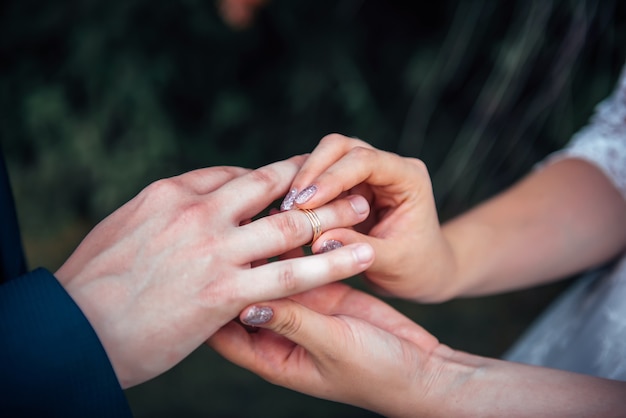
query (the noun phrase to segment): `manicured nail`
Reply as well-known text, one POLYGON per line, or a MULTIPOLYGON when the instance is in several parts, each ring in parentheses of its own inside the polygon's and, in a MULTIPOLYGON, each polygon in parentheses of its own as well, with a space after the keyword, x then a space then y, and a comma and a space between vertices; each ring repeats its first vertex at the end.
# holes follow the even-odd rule
POLYGON ((330 239, 323 242, 321 246, 317 252, 317 254, 321 254, 324 253, 343 247, 343 245, 340 241, 330 239))
POLYGON ((315 185, 311 185, 301 191, 295 198, 295 203, 300 204, 302 204, 306 202, 311 199, 316 192, 317 191, 317 187, 315 185))
POLYGON ((294 188, 295 189, 291 189, 284 199, 280 207, 281 210, 284 211, 290 210, 292 209, 294 205, 294 201, 298 192, 298 190, 294 188))
POLYGON ((353 254, 359 263, 367 263, 372 260, 374 256, 374 252, 371 246, 365 244, 361 244, 353 248, 353 254))
POLYGON ((271 320, 274 314, 273 310, 269 307, 260 307, 254 306, 249 309, 246 315, 242 320, 243 323, 247 325, 256 326, 264 324, 271 320))
POLYGON ((370 208, 369 204, 365 198, 361 196, 355 195, 351 195, 353 196, 349 196, 350 202, 352 207, 358 215, 359 214, 364 214, 368 212, 370 208))

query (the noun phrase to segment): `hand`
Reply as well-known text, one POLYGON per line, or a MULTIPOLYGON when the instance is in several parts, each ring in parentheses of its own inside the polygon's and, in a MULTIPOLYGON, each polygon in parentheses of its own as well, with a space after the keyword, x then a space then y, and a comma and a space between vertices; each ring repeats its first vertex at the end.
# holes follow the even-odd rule
POLYGON ((258 332, 250 333, 237 323, 231 322, 213 335, 208 344, 229 360, 276 384, 317 397, 346 403, 373 411, 388 417, 451 417, 502 416, 504 412, 515 417, 610 416, 623 416, 626 383, 568 372, 481 357, 453 350, 438 342, 436 338, 380 300, 340 283, 333 283, 292 297, 247 307, 240 316, 242 322, 260 327, 258 332))
MULTIPOLYGON (((143 382, 174 366, 250 303, 283 297, 358 273, 371 264, 373 253, 369 246, 347 246, 331 253, 263 264, 255 262, 281 254, 311 240, 312 228, 308 218, 297 210, 249 221, 285 192, 304 159, 297 157, 252 171, 230 167, 216 167, 189 172, 180 176, 155 182, 96 226, 55 275, 90 321, 105 348, 120 382, 124 388, 143 382)), ((315 210, 324 227, 331 228, 350 225, 362 221, 368 214, 367 202, 361 197, 352 197, 315 210)))
MULTIPOLYGON (((410 404, 418 403, 432 381, 429 358, 432 351, 439 346, 437 339, 409 319, 378 299, 340 283, 334 283, 285 299, 272 301, 246 308, 240 316, 242 323, 261 327, 258 332, 250 333, 233 321, 212 336, 208 344, 227 359, 259 375, 270 382, 317 397, 347 403, 380 413, 386 416, 401 415, 401 410, 410 404)), ((418 408, 411 411, 417 415, 418 408)))
POLYGON ((282 208, 316 208, 340 196, 356 193, 365 196, 370 201, 371 211, 369 220, 353 229, 338 229, 327 231, 313 247, 314 251, 324 250, 324 241, 335 240, 345 244, 367 241, 375 250, 376 260, 366 273, 366 277, 381 291, 397 296, 425 301, 438 301, 448 298, 450 285, 446 281, 454 264, 451 250, 441 231, 428 171, 422 161, 412 158, 404 158, 392 153, 379 150, 360 140, 334 134, 323 138, 304 164, 294 180, 282 208))

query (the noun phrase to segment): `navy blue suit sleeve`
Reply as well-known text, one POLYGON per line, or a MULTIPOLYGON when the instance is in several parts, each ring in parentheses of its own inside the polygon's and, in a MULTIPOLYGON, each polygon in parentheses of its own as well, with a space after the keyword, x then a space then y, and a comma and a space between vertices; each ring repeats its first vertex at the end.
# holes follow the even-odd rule
POLYGON ((37 270, 0 285, 0 334, 2 339, 0 347, 0 415, 10 417, 128 417, 132 415, 127 401, 105 352, 95 332, 82 312, 53 275, 44 269, 37 270))

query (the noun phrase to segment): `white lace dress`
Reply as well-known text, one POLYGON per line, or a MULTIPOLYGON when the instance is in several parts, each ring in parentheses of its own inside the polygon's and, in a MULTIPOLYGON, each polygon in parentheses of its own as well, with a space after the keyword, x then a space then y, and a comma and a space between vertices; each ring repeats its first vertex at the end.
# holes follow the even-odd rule
MULTIPOLYGON (((560 369, 626 381, 626 253, 610 267, 584 276, 562 295, 552 305, 503 357, 508 360, 560 369)), ((582 158, 600 168, 615 185, 626 199, 626 68, 624 68, 615 92, 597 107, 590 124, 576 134, 566 148, 547 159, 582 158)))

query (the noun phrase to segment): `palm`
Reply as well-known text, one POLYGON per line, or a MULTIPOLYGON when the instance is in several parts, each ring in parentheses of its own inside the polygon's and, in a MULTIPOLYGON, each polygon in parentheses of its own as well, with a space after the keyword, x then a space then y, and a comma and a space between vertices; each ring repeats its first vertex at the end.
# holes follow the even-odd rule
POLYGON ((340 283, 333 283, 295 296, 291 299, 320 314, 319 334, 307 335, 307 340, 311 340, 311 347, 322 341, 327 342, 337 354, 326 353, 324 349, 307 349, 269 330, 261 329, 254 333, 249 333, 237 324, 230 323, 211 338, 210 344, 229 360, 258 374, 268 380, 312 395, 329 399, 345 399, 345 390, 354 386, 352 380, 356 374, 371 376, 385 384, 393 384, 396 375, 395 370, 422 363, 421 359, 439 344, 437 339, 406 317, 383 302, 367 294, 340 283))

